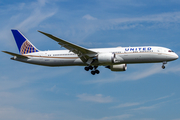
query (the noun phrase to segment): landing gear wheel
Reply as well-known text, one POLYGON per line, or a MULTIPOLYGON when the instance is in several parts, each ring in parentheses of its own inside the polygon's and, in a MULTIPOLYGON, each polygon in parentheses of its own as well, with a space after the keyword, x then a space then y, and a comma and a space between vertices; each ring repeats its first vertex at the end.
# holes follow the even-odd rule
POLYGON ((163 64, 162 69, 165 69, 165 66, 163 64))
POLYGON ((95 71, 91 71, 91 74, 94 75, 95 75, 95 71))
POLYGON ((99 70, 95 70, 95 73, 99 74, 101 72, 99 70))
POLYGON ((87 71, 89 71, 89 67, 87 67, 83 68, 87 71))
POLYGON ((89 66, 89 69, 92 70, 94 68, 91 66, 89 66))
POLYGON ((89 65, 91 66, 87 66, 83 68, 87 71, 91 70, 91 74, 93 75, 101 73, 99 72, 101 71, 97 70, 98 66, 93 66, 89 65))

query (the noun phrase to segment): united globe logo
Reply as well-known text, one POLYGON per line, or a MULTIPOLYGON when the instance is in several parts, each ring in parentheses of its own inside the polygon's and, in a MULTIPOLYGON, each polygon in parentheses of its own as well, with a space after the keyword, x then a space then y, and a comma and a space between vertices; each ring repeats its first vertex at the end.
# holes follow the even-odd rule
POLYGON ((26 54, 34 52, 38 52, 38 51, 31 43, 26 40, 22 45, 20 51, 21 54, 26 54))

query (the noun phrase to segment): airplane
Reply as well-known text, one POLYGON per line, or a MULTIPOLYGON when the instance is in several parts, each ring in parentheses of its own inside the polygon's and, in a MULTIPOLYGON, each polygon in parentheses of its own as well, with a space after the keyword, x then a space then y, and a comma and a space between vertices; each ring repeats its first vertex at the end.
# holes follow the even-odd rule
POLYGON ((165 69, 165 64, 167 64, 167 62, 172 61, 178 59, 178 55, 170 49, 168 48, 156 46, 148 46, 128 47, 124 47, 106 48, 88 49, 61 39, 57 37, 47 33, 41 31, 37 31, 52 39, 56 41, 59 45, 69 50, 60 50, 42 51, 38 50, 19 30, 13 29, 12 28, 12 32, 19 50, 20 54, 10 52, 6 51, 1 51, 8 54, 14 56, 10 59, 14 60, 27 63, 45 66, 83 66, 86 71, 90 70, 92 75, 98 74, 101 72, 97 69, 99 65, 100 66, 105 66, 105 68, 109 68, 112 71, 126 71, 127 69, 127 64, 146 63, 162 63, 162 68, 165 69))

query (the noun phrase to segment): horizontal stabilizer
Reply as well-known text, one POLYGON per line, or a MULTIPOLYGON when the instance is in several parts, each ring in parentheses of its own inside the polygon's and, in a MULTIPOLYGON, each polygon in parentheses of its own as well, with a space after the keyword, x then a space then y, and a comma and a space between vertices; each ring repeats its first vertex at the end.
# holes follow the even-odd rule
POLYGON ((14 56, 21 58, 28 58, 28 57, 18 54, 6 51, 1 51, 8 54, 14 56))

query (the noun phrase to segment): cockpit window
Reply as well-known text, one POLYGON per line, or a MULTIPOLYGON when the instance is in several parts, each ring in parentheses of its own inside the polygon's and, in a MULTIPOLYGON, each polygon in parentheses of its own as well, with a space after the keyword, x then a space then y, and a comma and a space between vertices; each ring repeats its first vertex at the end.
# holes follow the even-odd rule
POLYGON ((168 50, 168 52, 174 52, 172 50, 168 50))

